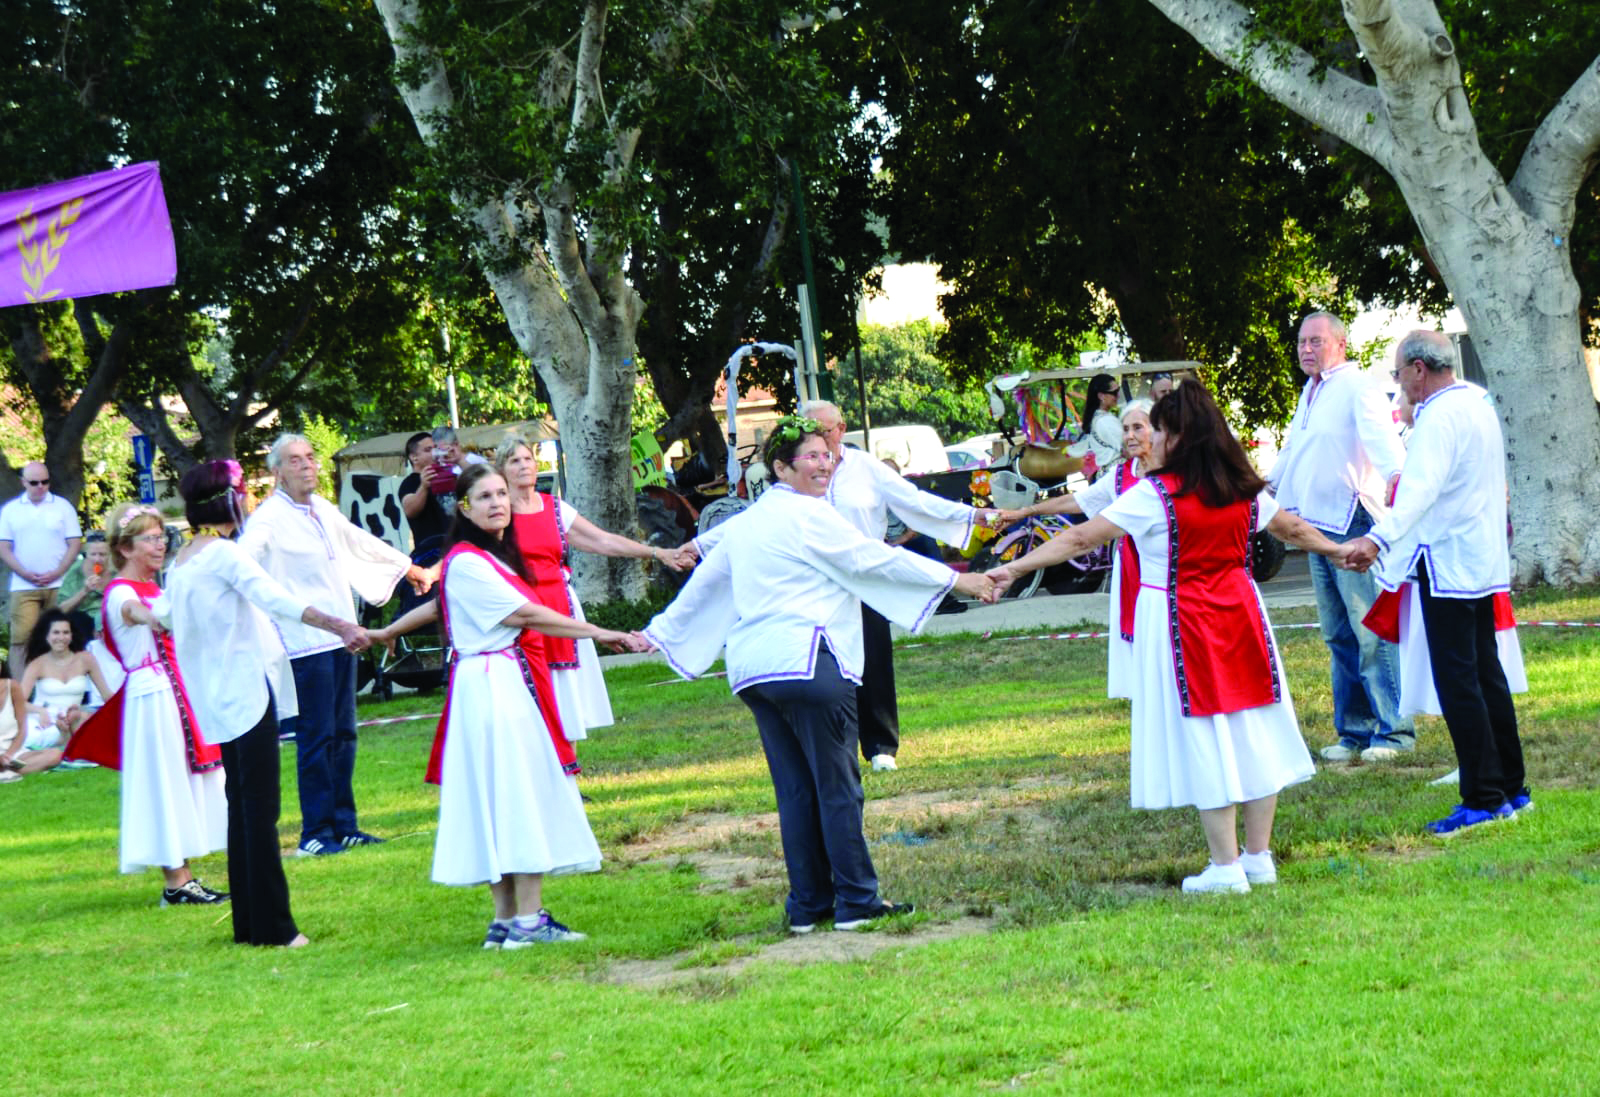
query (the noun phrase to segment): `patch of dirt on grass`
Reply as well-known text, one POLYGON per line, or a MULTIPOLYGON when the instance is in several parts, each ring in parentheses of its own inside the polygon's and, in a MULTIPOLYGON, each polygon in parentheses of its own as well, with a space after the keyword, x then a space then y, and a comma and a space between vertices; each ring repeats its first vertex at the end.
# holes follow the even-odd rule
POLYGON ((884 951, 916 947, 990 932, 997 923, 991 918, 964 917, 954 921, 918 924, 906 932, 883 931, 854 933, 820 930, 809 935, 791 936, 761 948, 756 954, 737 957, 714 967, 679 967, 686 954, 653 960, 627 960, 615 962, 600 976, 598 981, 647 989, 671 989, 705 982, 709 978, 731 979, 757 963, 779 963, 795 965, 848 962, 866 959, 884 951))

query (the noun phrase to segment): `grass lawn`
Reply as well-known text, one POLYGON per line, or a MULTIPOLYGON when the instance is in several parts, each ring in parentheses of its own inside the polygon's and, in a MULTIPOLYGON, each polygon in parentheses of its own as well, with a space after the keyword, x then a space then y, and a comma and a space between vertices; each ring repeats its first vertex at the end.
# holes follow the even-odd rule
MULTIPOLYGON (((899 773, 866 775, 869 837, 887 897, 916 899, 919 914, 876 932, 789 939, 782 930, 783 877, 771 792, 752 721, 721 680, 677 684, 662 664, 608 671, 617 724, 579 746, 591 822, 608 860, 601 874, 547 881, 546 904, 590 941, 503 954, 478 949, 489 907, 486 889, 447 889, 428 882, 437 797, 420 779, 434 722, 420 719, 365 730, 356 779, 363 826, 390 841, 336 857, 286 862, 297 918, 314 945, 295 952, 234 947, 223 909, 156 909, 160 876, 116 874, 118 776, 105 770, 43 774, 0 789, 0 984, 11 1036, 0 1087, 8 1094, 493 1094, 966 1093, 990 1091, 1323 1093, 1584 1092, 1600 1071, 1600 629, 1522 628, 1531 692, 1517 699, 1537 811, 1446 843, 1421 837, 1421 824, 1448 811, 1456 793, 1425 783, 1454 765, 1442 722, 1424 720, 1417 753, 1396 766, 1333 766, 1283 795, 1275 844, 1283 883, 1245 896, 1183 898, 1175 884, 1206 861, 1195 813, 1129 810, 1126 705, 1103 698, 1103 643, 960 637, 917 641, 896 656, 904 736, 899 773)), ((1332 740, 1326 653, 1314 628, 1279 632, 1302 729, 1312 749, 1332 740)), ((1600 590, 1519 598, 1522 620, 1600 621, 1600 590)), ((362 707, 362 718, 437 713, 442 698, 414 696, 362 707)), ((297 824, 292 748, 285 750, 283 846, 292 848, 297 824)), ((206 882, 226 887, 225 857, 196 863, 206 882)), ((1278 624, 1308 623, 1309 611, 1284 611, 1278 624)))

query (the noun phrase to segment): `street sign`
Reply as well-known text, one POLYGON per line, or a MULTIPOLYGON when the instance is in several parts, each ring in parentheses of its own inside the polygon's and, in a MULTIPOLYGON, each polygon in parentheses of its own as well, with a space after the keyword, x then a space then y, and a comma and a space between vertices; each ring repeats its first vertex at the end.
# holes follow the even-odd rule
POLYGON ((153 465, 155 450, 154 442, 148 436, 134 435, 132 440, 134 459, 138 474, 139 498, 142 503, 153 504, 156 499, 153 474, 153 465))

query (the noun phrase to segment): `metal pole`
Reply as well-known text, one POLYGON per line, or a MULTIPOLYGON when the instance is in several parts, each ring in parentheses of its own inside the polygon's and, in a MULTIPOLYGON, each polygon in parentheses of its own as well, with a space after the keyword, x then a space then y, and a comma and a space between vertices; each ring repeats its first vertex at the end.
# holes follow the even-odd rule
POLYGON ((859 325, 857 311, 852 311, 852 337, 858 385, 858 391, 861 410, 861 426, 863 433, 863 451, 871 454, 870 441, 870 413, 868 408, 867 393, 860 351, 859 325))
POLYGON ((815 282, 802 180, 797 160, 790 159, 791 175, 797 212, 802 262, 805 285, 801 289, 801 307, 809 317, 811 330, 804 352, 810 370, 814 376, 821 368, 820 345, 820 320, 816 303, 815 282))

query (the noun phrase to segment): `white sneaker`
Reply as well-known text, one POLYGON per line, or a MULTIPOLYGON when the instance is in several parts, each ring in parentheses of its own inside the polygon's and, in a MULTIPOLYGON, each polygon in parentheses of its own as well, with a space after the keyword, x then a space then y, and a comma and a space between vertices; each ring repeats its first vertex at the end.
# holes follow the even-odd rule
POLYGON ((1400 752, 1395 748, 1386 746, 1367 747, 1359 752, 1361 760, 1366 763, 1379 763, 1391 761, 1398 757, 1400 752))
POLYGON ((1186 877, 1182 883, 1182 892, 1187 893, 1249 893, 1251 887, 1242 864, 1237 861, 1228 865, 1209 864, 1203 872, 1195 876, 1186 877))
POLYGON ((1339 762, 1348 761, 1357 756, 1357 751, 1340 743, 1322 747, 1318 754, 1326 761, 1339 762))
POLYGON ((1275 864, 1271 851, 1267 850, 1257 854, 1241 851, 1240 862, 1249 885, 1255 886, 1276 884, 1278 880, 1275 864))
POLYGON ((894 755, 880 753, 872 757, 870 761, 871 770, 875 772, 892 771, 898 770, 894 755))
POLYGON ((1459 783, 1460 773, 1459 768, 1438 778, 1433 779, 1429 783, 1430 786, 1437 786, 1456 785, 1459 783))

